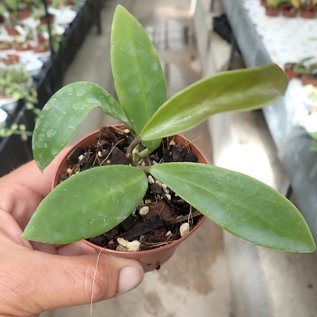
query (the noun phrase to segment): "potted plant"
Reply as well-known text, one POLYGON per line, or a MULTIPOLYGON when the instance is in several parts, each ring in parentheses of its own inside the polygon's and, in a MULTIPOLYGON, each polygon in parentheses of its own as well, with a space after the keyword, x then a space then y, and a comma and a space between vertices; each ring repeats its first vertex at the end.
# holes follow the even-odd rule
POLYGON ((310 19, 314 18, 316 14, 316 10, 317 2, 316 0, 301 0, 300 13, 300 14, 303 18, 310 19))
POLYGON ((294 70, 298 75, 301 80, 304 76, 310 76, 311 73, 313 68, 316 67, 316 60, 313 56, 309 56, 303 58, 294 65, 294 70))
POLYGON ((317 59, 313 57, 308 60, 307 61, 307 66, 308 72, 302 75, 301 78, 302 82, 304 85, 308 85, 310 84, 316 87, 317 87, 317 59))
POLYGON ((294 68, 296 64, 297 63, 292 62, 288 62, 284 64, 284 70, 287 76, 288 80, 291 80, 296 78, 300 78, 300 75, 296 72, 294 68))
POLYGON ((316 58, 312 56, 308 56, 303 58, 299 61, 296 63, 290 62, 285 64, 284 66, 284 70, 289 80, 294 78, 298 78, 302 81, 303 85, 307 85, 312 84, 313 86, 317 86, 317 65, 316 58))
POLYGON ((7 10, 6 6, 4 4, 0 3, 0 23, 3 23, 4 21, 4 15, 6 14, 7 10))
POLYGON ((17 0, 4 0, 3 3, 7 10, 10 16, 10 21, 13 27, 15 25, 17 18, 18 11, 19 7, 19 1, 17 0))
POLYGON ((281 7, 282 13, 282 15, 286 17, 296 17, 297 14, 301 4, 300 0, 287 0, 284 4, 283 3, 281 7))
POLYGON ((279 7, 281 0, 267 0, 266 2, 265 11, 267 16, 275 17, 279 15, 279 11, 280 11, 279 7))
POLYGON ((185 239, 207 218, 236 235, 257 244, 277 249, 298 252, 311 252, 315 250, 315 244, 307 225, 299 211, 284 197, 266 185, 248 176, 211 165, 198 163, 200 153, 189 141, 176 134, 190 129, 214 114, 226 111, 258 109, 284 93, 288 82, 283 71, 273 64, 257 68, 221 73, 193 84, 166 101, 165 80, 156 51, 141 25, 126 9, 119 5, 114 14, 111 37, 111 62, 118 102, 107 92, 96 84, 85 82, 71 83, 54 94, 41 111, 33 135, 33 152, 39 168, 43 170, 66 145, 72 138, 76 129, 90 110, 98 106, 107 114, 119 120, 124 126, 114 127, 105 127, 90 135, 86 143, 78 143, 68 151, 54 181, 54 188, 40 204, 25 229, 23 234, 26 239, 48 243, 71 243, 85 238, 107 248, 95 248, 115 255, 135 258, 142 263, 146 271, 156 268, 170 257, 179 243, 185 239), (162 258, 151 259, 157 253, 163 253, 162 258))

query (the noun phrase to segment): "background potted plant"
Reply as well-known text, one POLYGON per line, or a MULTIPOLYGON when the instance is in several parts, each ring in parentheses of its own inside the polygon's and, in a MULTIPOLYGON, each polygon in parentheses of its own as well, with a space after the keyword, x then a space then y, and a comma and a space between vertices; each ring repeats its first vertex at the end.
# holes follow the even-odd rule
POLYGON ((279 15, 279 11, 280 11, 279 7, 281 0, 267 0, 266 2, 265 11, 267 16, 275 17, 279 15))
POLYGON ((299 1, 301 0, 286 0, 285 3, 284 3, 281 5, 282 15, 286 17, 295 17, 297 14, 299 10, 301 2, 299 1))
POLYGON ((307 73, 302 74, 301 78, 302 82, 304 85, 308 85, 310 84, 316 87, 317 87, 317 58, 313 57, 306 59, 306 64, 305 66, 307 71, 305 72, 307 73))
POLYGON ((314 18, 316 14, 317 1, 315 0, 301 0, 300 13, 300 14, 303 18, 310 19, 314 18))
POLYGON ((9 20, 12 25, 13 26, 14 26, 18 18, 17 16, 18 14, 18 10, 19 4, 18 0, 4 0, 3 2, 7 9, 9 14, 9 20))
POLYGON ((304 85, 308 85, 311 84, 315 86, 317 86, 317 67, 316 58, 312 56, 308 56, 310 57, 305 57, 296 63, 287 63, 284 65, 284 69, 286 74, 289 79, 298 78, 301 80, 304 85))
POLYGON ((3 23, 4 21, 4 15, 5 15, 7 11, 6 6, 2 3, 0 3, 0 23, 3 23))
POLYGON ((36 124, 33 137, 33 148, 34 156, 40 168, 44 169, 72 138, 76 129, 90 110, 99 107, 107 114, 119 120, 125 125, 118 128, 104 128, 90 136, 90 141, 83 145, 77 144, 75 148, 68 152, 65 161, 69 165, 60 168, 62 176, 57 176, 55 183, 60 182, 41 203, 25 229, 24 234, 25 239, 50 243, 69 243, 83 239, 104 239, 114 250, 100 249, 117 255, 136 258, 142 263, 146 271, 156 268, 170 257, 178 243, 182 241, 201 224, 203 215, 237 236, 263 246, 295 252, 311 252, 315 250, 315 244, 308 227, 300 212, 284 197, 266 185, 245 175, 206 164, 197 163, 198 150, 185 139, 175 135, 192 128, 210 116, 224 111, 249 110, 259 108, 282 95, 288 84, 284 73, 277 65, 268 65, 258 68, 221 73, 193 84, 166 101, 165 80, 156 51, 141 25, 122 6, 118 6, 114 15, 111 38, 111 62, 118 102, 105 90, 93 83, 81 82, 69 84, 54 94, 43 109, 36 124), (156 219, 166 218, 178 224, 176 232, 164 232, 164 244, 155 243, 156 249, 143 250, 144 235, 127 239, 120 230, 131 223, 150 225, 149 235, 153 233, 151 212, 155 209, 156 219), (169 218, 170 209, 177 209, 176 202, 182 203, 183 214, 169 218), (164 254, 161 258, 150 259, 156 252, 164 254))

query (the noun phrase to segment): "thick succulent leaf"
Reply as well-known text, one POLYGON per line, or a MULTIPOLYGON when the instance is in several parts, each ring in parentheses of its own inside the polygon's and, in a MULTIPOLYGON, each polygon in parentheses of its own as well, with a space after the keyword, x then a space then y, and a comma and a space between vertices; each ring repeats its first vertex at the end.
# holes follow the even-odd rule
MULTIPOLYGON (((122 6, 118 5, 115 12, 112 25, 111 40, 111 63, 115 86, 119 100, 134 131, 138 134, 152 115, 166 100, 166 88, 164 76, 157 53, 151 41, 140 23, 122 6)), ((159 144, 159 140, 153 143, 155 148, 159 144)), ((148 147, 153 148, 150 143, 148 147)))
POLYGON ((29 240, 58 244, 69 243, 82 239, 96 236, 105 232, 111 229, 121 222, 135 209, 142 200, 147 188, 147 178, 142 170, 134 167, 119 165, 114 166, 98 167, 87 170, 71 177, 59 185, 42 201, 25 229, 23 236, 29 240))
POLYGON ((69 84, 59 90, 51 97, 42 110, 36 123, 33 135, 33 155, 39 167, 43 170, 52 160, 72 139, 78 127, 91 110, 98 107, 102 109, 105 113, 123 122, 127 122, 127 120, 121 106, 117 102, 108 92, 96 84, 84 81, 69 84))
POLYGON ((301 213, 283 196, 268 186, 246 175, 217 167, 204 164, 188 163, 167 163, 151 166, 151 174, 160 180, 207 217, 231 233, 259 245, 287 251, 302 252, 310 252, 315 250, 315 244, 309 229, 301 213))
POLYGON ((188 87, 164 103, 151 118, 140 134, 142 140, 149 140, 174 135, 192 128, 206 119, 211 115, 222 112, 233 111, 246 111, 262 107, 271 102, 276 98, 281 96, 285 92, 287 85, 287 79, 283 71, 276 64, 270 64, 260 67, 233 71, 216 74, 215 76, 202 80, 188 87))

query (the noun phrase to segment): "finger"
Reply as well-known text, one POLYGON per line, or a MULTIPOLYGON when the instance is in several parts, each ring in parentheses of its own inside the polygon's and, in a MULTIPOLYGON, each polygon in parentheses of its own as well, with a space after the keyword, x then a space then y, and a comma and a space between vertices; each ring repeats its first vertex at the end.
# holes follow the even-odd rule
POLYGON ((0 179, 0 190, 1 194, 0 205, 0 209, 12 214, 20 226, 24 228, 30 217, 33 213, 37 206, 43 198, 50 191, 54 174, 61 159, 61 154, 44 170, 43 174, 39 169, 34 161, 28 163, 0 179))
POLYGON ((90 254, 95 254, 97 253, 95 249, 87 244, 83 241, 79 241, 71 244, 64 245, 60 245, 48 244, 37 242, 31 241, 31 244, 34 250, 36 250, 52 254, 56 254, 70 256, 74 256, 90 254))
POLYGON ((41 196, 46 196, 51 188, 54 175, 64 155, 65 151, 69 151, 67 147, 53 160, 51 164, 46 167, 42 172, 36 164, 34 160, 30 162, 25 164, 2 178, 5 182, 12 182, 21 185, 26 188, 31 189, 35 193, 41 196))
MULTIPOLYGON (((30 315, 39 313, 43 311, 56 308, 89 303, 111 298, 117 295, 127 291, 137 286, 143 278, 143 270, 140 264, 136 261, 101 255, 100 256, 94 255, 74 256, 72 257, 46 254, 35 251, 26 251, 34 253, 31 257, 27 256, 28 261, 21 255, 21 260, 24 265, 17 264, 16 258, 19 256, 15 251, 15 259, 8 269, 13 273, 0 283, 0 293, 4 295, 7 307, 14 307, 15 310, 19 310, 21 302, 21 308, 30 315), (24 298, 28 299, 27 304, 24 298)), ((6 315, 16 315, 18 311, 6 311, 6 315)), ((4 272, 7 266, 4 263, 4 272)))
POLYGON ((89 246, 89 245, 82 241, 79 241, 68 245, 60 246, 56 246, 57 254, 64 255, 72 256, 90 254, 96 254, 96 250, 92 247, 89 246))
POLYGON ((32 249, 30 242, 22 238, 22 231, 21 229, 11 214, 8 213, 1 210, 0 211, 0 238, 1 240, 5 235, 7 241, 10 241, 10 244, 15 244, 24 246, 30 249, 32 249))
POLYGON ((39 251, 52 254, 56 254, 57 252, 55 245, 51 244, 48 244, 34 241, 30 241, 30 245, 31 244, 33 249, 39 251))

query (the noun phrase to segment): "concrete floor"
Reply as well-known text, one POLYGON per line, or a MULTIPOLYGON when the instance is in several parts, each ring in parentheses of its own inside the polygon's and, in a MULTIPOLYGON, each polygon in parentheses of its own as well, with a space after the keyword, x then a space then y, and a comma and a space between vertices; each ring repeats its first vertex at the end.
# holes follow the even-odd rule
MULTIPOLYGON (((254 246, 225 232, 224 236, 225 254, 229 270, 232 300, 233 317, 317 317, 317 276, 316 272, 317 262, 316 254, 299 254, 285 253, 254 246)), ((214 161, 216 165, 248 174, 282 191, 285 187, 287 180, 283 167, 277 156, 276 149, 269 133, 261 112, 256 112, 220 115, 212 118, 209 123, 213 138, 213 145, 214 161)))
MULTIPOLYGON (((316 255, 301 255, 280 253, 254 246, 223 232, 212 223, 205 223, 202 229, 177 250, 176 255, 158 271, 147 273, 143 283, 135 290, 118 298, 93 305, 92 316, 141 317, 184 317, 188 316, 241 317, 317 317, 317 292, 316 255)), ((111 1, 107 0, 102 11, 103 34, 99 37, 93 28, 66 75, 65 83, 81 80, 88 80, 96 82, 113 93, 113 89, 109 59, 109 40, 111 19, 116 3, 121 3, 142 22, 158 49, 167 79, 169 95, 203 76, 225 69, 229 58, 229 46, 216 35, 210 32, 211 18, 208 14, 194 22, 192 6, 196 1, 184 0, 139 0, 111 1), (199 23, 199 32, 194 40, 195 31, 193 25, 199 23), (197 52, 197 46, 201 47, 207 52, 197 52)), ((277 156, 273 143, 260 111, 248 114, 233 114, 217 116, 186 135, 218 165, 244 172, 260 179, 277 188, 282 190, 287 182, 283 168, 277 156)), ((42 314, 48 317, 65 317, 90 316, 90 306, 65 308, 42 314)), ((80 136, 104 123, 112 123, 113 121, 103 117, 96 111, 89 116, 78 135, 80 136)), ((201 0, 207 10, 209 4, 209 0, 201 0)), ((215 7, 219 12, 219 2, 215 7)))

